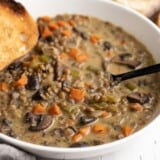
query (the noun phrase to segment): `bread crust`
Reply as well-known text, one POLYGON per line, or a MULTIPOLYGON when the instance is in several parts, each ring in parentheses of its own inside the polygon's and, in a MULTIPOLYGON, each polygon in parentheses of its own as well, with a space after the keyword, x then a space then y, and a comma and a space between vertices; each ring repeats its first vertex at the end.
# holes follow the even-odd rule
POLYGON ((38 37, 38 31, 36 23, 23 6, 23 5, 13 0, 0 0, 0 70, 7 66, 15 60, 21 57, 26 55, 35 45, 37 41, 38 37))

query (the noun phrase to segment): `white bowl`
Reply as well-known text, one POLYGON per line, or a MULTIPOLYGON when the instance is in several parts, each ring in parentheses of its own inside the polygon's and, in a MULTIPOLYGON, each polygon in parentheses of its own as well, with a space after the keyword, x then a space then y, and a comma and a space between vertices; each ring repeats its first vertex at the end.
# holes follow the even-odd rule
MULTIPOLYGON (((130 10, 112 2, 105 0, 40 0, 36 1, 30 0, 18 0, 23 3, 33 16, 36 18, 39 16, 48 15, 53 16, 57 14, 70 13, 89 15, 97 17, 115 24, 121 27, 126 31, 135 37, 144 44, 153 55, 157 62, 160 62, 160 55, 159 57, 160 52, 159 48, 160 44, 160 32, 158 28, 153 24, 148 19, 132 10, 130 10)), ((69 148, 47 147, 33 144, 14 139, 0 133, 0 138, 5 141, 20 148, 37 155, 40 156, 49 158, 68 159, 88 158, 105 154, 115 154, 127 148, 131 145, 137 143, 138 145, 139 140, 143 139, 144 135, 151 131, 156 124, 159 118, 158 114, 160 110, 159 108, 156 116, 153 121, 144 128, 132 135, 128 137, 111 143, 98 146, 89 147, 83 148, 69 148)))

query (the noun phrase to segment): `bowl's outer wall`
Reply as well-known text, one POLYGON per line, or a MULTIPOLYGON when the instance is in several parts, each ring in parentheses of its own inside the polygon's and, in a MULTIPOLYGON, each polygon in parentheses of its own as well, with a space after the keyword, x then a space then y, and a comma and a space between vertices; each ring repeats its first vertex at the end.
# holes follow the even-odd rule
MULTIPOLYGON (((94 16, 113 23, 123 28, 129 33, 136 37, 140 41, 147 46, 148 50, 152 53, 154 58, 158 61, 160 61, 160 55, 159 57, 160 52, 159 48, 160 44, 160 33, 157 27, 153 25, 150 21, 136 13, 130 10, 126 10, 118 5, 106 0, 40 0, 36 1, 30 0, 19 0, 19 2, 23 3, 35 19, 40 16, 48 15, 53 16, 57 14, 68 13, 72 13, 88 15, 94 16)), ((120 151, 133 144, 138 142, 140 143, 146 133, 151 130, 155 126, 159 119, 157 117, 151 124, 146 127, 135 134, 124 139, 119 141, 101 146, 88 148, 71 149, 49 148, 31 144, 16 140, 8 137, 4 135, 0 134, 0 138, 27 151, 43 157, 63 159, 65 158, 68 159, 88 158, 91 157, 106 154, 116 154, 118 150, 120 151)))

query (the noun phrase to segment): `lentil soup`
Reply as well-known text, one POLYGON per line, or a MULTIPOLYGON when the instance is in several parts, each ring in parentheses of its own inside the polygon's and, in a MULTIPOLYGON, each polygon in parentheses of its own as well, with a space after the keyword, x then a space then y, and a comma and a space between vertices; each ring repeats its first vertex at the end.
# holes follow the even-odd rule
POLYGON ((157 100, 160 96, 159 91, 159 82, 155 81, 157 74, 135 78, 131 80, 125 81, 113 87, 110 84, 109 73, 117 74, 148 66, 155 63, 150 53, 146 50, 144 46, 120 28, 109 23, 96 18, 78 15, 58 15, 52 18, 47 16, 41 17, 36 21, 39 28, 39 39, 37 44, 28 57, 23 58, 11 64, 7 68, 0 72, 0 132, 13 137, 32 143, 49 146, 68 147, 77 147, 92 146, 111 142, 126 137, 140 129, 150 122, 156 111, 157 100))

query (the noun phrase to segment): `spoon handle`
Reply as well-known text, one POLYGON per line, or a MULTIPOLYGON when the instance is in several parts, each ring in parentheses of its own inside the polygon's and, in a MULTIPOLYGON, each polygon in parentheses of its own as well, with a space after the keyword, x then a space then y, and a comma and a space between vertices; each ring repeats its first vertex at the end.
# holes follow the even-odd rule
POLYGON ((118 82, 122 81, 136 77, 137 77, 153 73, 158 72, 160 71, 160 64, 155 64, 157 65, 153 65, 145 68, 140 69, 125 73, 116 75, 111 75, 114 77, 112 77, 114 81, 118 81, 118 82))

